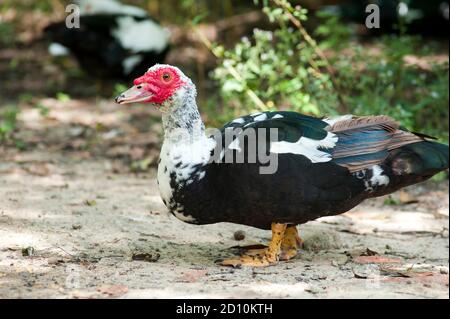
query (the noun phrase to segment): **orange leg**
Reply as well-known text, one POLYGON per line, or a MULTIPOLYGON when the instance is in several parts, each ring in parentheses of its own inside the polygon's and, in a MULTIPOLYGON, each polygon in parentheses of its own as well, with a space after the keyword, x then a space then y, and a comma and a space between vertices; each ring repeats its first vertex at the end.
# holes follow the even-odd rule
MULTIPOLYGON (((302 247, 303 241, 299 236, 297 229, 295 225, 287 226, 281 245, 280 249, 279 260, 284 261, 289 260, 293 258, 297 255, 298 249, 302 247)), ((249 249, 245 251, 244 255, 263 255, 267 249, 267 247, 259 249, 249 249)))
POLYGON ((282 243, 281 248, 280 260, 289 260, 293 258, 297 255, 298 249, 302 247, 303 243, 303 240, 299 237, 297 229, 295 225, 294 225, 287 227, 284 239, 282 243))
POLYGON ((278 262, 282 244, 285 234, 287 226, 284 224, 272 223, 272 239, 267 248, 254 250, 250 253, 246 253, 240 257, 236 258, 228 259, 220 262, 221 265, 226 266, 238 267, 243 266, 261 267, 273 265, 278 262))

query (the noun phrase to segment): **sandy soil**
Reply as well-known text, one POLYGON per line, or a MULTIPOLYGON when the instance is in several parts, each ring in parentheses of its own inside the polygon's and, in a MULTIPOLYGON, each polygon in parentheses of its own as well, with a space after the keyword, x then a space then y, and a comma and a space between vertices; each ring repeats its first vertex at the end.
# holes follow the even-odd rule
POLYGON ((306 246, 294 260, 263 269, 233 269, 216 266, 215 260, 238 253, 234 247, 267 242, 271 232, 230 224, 200 226, 188 225, 168 214, 160 199, 156 185, 155 172, 161 133, 158 114, 143 107, 122 108, 106 100, 69 100, 44 99, 40 101, 50 113, 43 117, 33 105, 23 104, 15 138, 22 140, 26 147, 21 151, 11 142, 0 147, 0 298, 198 298, 202 297, 363 298, 448 298, 449 220, 448 180, 440 183, 427 182, 390 197, 371 200, 342 216, 328 218, 298 226, 306 246), (234 240, 234 232, 245 231, 245 240, 234 240))
MULTIPOLYGON (((0 72, 3 81, 0 87, 0 108, 15 104, 22 110, 17 129, 5 145, 0 144, 0 298, 241 298, 449 298, 449 241, 448 237, 449 217, 448 182, 421 184, 391 197, 368 201, 345 215, 325 219, 298 226, 306 245, 294 260, 262 269, 233 269, 216 266, 214 260, 239 253, 235 247, 268 242, 271 232, 230 224, 196 226, 185 224, 168 214, 159 197, 155 179, 155 166, 161 141, 161 127, 158 113, 141 106, 123 107, 112 104, 113 83, 101 88, 91 79, 76 74, 77 66, 69 61, 56 62, 48 56, 45 42, 0 51, 0 72), (246 237, 239 242, 233 238, 236 231, 243 231, 246 237), (111 98, 93 98, 99 91, 106 92, 111 98), (64 92, 68 95, 57 98, 59 92, 64 92)), ((174 50, 169 62, 197 72, 209 70, 215 63, 208 50, 191 41, 183 50, 174 50)), ((28 43, 45 23, 44 17, 31 13, 19 21, 27 22, 17 37, 28 43), (41 27, 30 28, 28 22, 38 23, 41 27)), ((199 98, 209 97, 210 83, 199 78, 199 98)))
POLYGON ((208 297, 357 298, 448 298, 448 259, 449 255, 447 183, 433 184, 413 188, 395 199, 413 203, 396 206, 382 205, 383 200, 373 200, 344 215, 313 222, 298 227, 305 241, 305 247, 294 260, 263 269, 233 269, 216 266, 214 260, 237 253, 233 246, 267 242, 270 232, 232 224, 197 226, 185 224, 168 214, 159 197, 153 172, 143 175, 112 173, 110 161, 104 160, 82 160, 40 152, 19 154, 15 161, 0 161, 0 298, 193 298, 208 297), (236 230, 245 231, 245 240, 236 241, 233 235, 236 230))

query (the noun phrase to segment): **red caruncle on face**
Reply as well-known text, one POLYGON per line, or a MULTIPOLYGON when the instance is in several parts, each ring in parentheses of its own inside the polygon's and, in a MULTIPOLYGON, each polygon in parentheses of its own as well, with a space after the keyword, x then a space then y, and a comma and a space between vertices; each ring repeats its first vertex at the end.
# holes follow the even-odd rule
POLYGON ((164 67, 151 71, 147 72, 142 76, 134 80, 134 84, 138 89, 140 85, 141 87, 152 94, 152 97, 146 102, 152 103, 161 104, 173 95, 177 89, 181 87, 184 83, 177 72, 173 69, 168 67, 164 67))

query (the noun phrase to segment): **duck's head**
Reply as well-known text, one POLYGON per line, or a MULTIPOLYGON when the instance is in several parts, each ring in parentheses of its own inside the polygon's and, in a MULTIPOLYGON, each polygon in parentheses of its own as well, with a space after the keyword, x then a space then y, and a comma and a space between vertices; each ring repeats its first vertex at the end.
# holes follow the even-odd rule
POLYGON ((196 94, 195 87, 192 82, 181 70, 176 67, 168 65, 161 65, 157 64, 149 69, 143 76, 135 79, 131 88, 116 97, 115 101, 120 104, 139 103, 146 103, 154 106, 158 109, 165 113, 169 112, 181 104, 188 96, 195 97, 196 94))

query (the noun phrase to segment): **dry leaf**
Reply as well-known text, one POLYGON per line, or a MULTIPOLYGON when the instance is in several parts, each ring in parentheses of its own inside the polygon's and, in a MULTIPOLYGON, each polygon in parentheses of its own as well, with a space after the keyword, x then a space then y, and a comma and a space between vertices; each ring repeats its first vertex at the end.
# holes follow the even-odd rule
POLYGON ((373 263, 375 264, 392 263, 400 263, 402 260, 398 258, 391 258, 375 255, 371 255, 373 256, 359 256, 354 259, 355 262, 361 264, 369 264, 373 263))
POLYGON ((47 163, 34 163, 30 165, 25 167, 25 170, 29 173, 33 175, 40 176, 46 176, 50 175, 50 169, 47 163))
POLYGON ((107 285, 97 288, 97 291, 108 296, 109 297, 116 298, 121 296, 128 292, 128 287, 121 285, 107 285))
POLYGON ((200 279, 206 276, 207 272, 207 270, 193 270, 185 273, 183 275, 180 280, 181 282, 185 282, 192 283, 196 282, 200 279))

